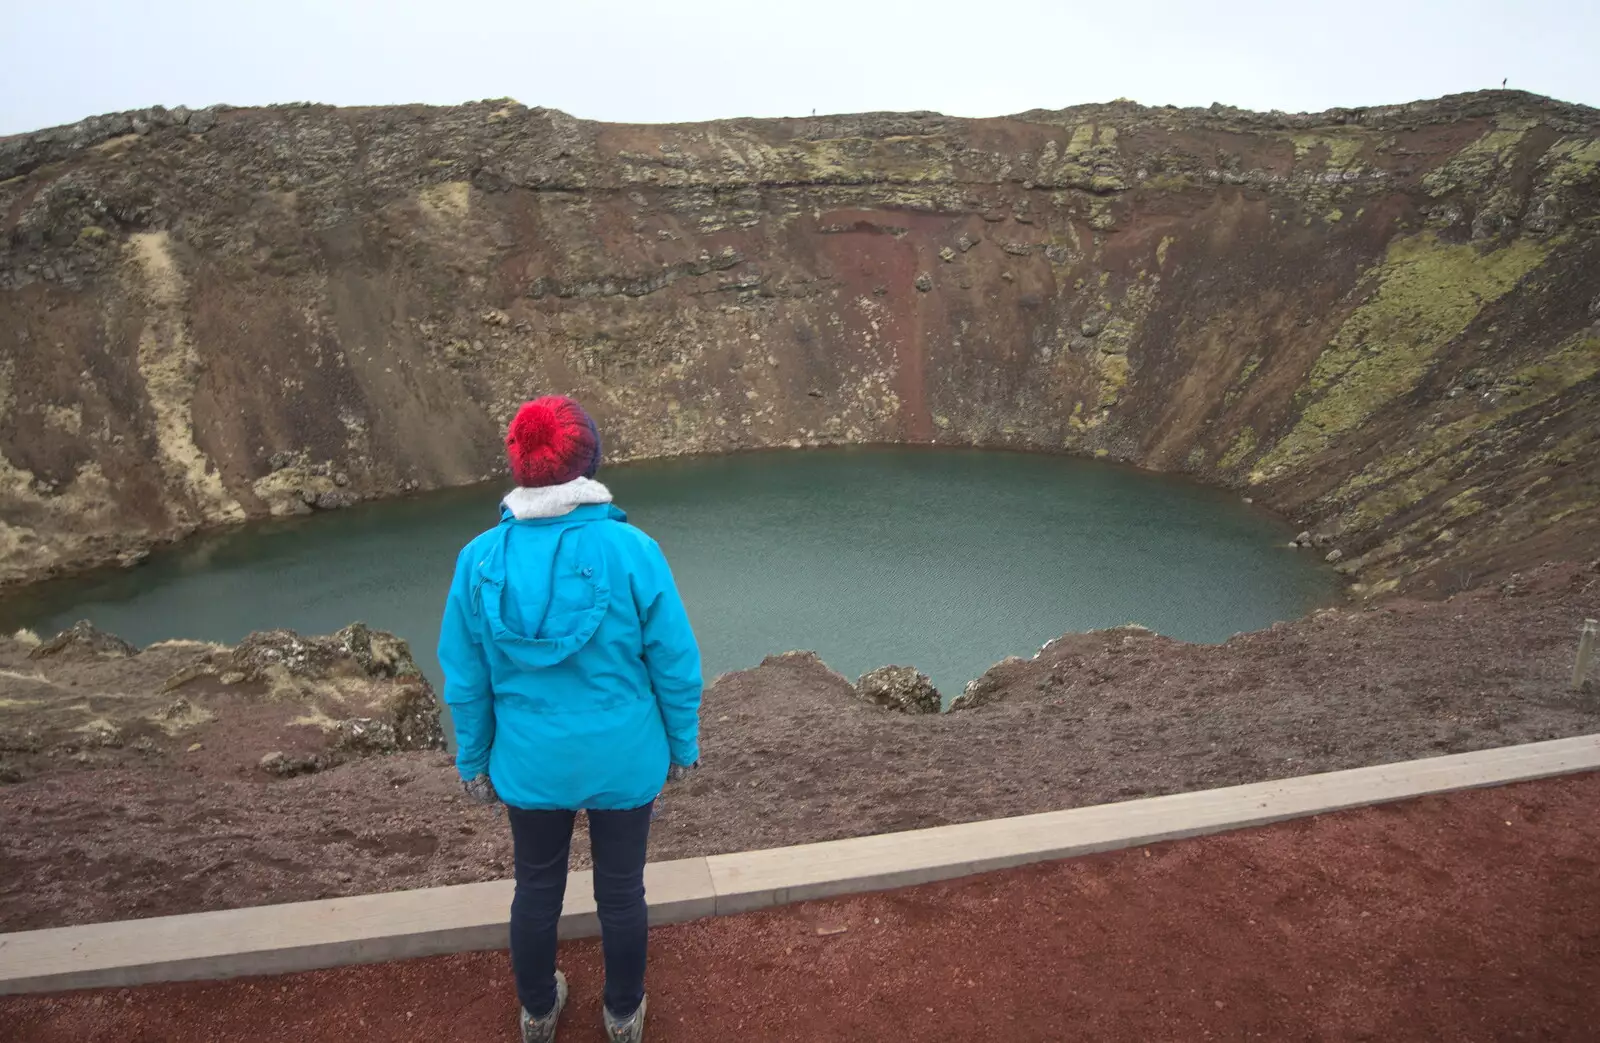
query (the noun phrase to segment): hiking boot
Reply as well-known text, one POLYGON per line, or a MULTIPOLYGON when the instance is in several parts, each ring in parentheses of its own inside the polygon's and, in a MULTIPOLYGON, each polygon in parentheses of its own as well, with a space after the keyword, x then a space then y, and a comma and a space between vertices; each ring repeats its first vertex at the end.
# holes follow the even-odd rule
POLYGON ((525 1008, 521 1010, 521 1033, 523 1043, 553 1043, 559 1018, 568 998, 568 987, 564 974, 558 969, 555 974, 557 993, 555 1006, 547 1015, 537 1018, 532 1017, 525 1008))
POLYGON ((607 1008, 603 1010, 605 1027, 609 1043, 642 1043, 647 1003, 647 997, 635 1012, 627 1018, 618 1020, 607 1008))

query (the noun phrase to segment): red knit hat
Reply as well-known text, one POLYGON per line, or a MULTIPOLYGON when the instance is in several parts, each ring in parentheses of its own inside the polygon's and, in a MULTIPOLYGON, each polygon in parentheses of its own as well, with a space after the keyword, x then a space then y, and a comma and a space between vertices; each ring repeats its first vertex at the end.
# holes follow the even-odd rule
POLYGON ((565 396, 546 396, 523 404, 509 426, 506 436, 507 455, 512 476, 519 486, 538 487, 563 484, 579 477, 594 477, 601 459, 601 442, 594 422, 580 405, 565 396))

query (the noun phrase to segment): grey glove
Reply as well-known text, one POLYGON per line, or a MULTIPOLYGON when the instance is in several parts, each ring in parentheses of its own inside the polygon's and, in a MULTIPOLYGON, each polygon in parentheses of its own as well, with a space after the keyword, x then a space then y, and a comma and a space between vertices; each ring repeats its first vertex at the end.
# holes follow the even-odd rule
POLYGON ((499 798, 488 775, 480 774, 473 779, 463 781, 463 789, 469 799, 479 804, 490 805, 499 803, 499 798))
POLYGON ((699 760, 692 765, 684 765, 674 764, 670 765, 668 775, 668 782, 680 782, 688 778, 691 773, 699 768, 699 760))

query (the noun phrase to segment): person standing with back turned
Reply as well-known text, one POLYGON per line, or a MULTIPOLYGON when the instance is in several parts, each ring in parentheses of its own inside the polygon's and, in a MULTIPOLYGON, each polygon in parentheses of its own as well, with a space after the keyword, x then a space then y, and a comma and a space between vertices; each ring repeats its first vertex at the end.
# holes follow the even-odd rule
POLYGON ((656 542, 628 523, 604 485, 593 480, 602 456, 599 434, 589 415, 568 397, 548 396, 522 405, 505 439, 515 488, 502 500, 500 524, 476 538, 460 553, 444 614, 438 653, 458 744, 457 767, 467 793, 474 801, 506 804, 514 841, 515 889, 510 921, 510 944, 525 1043, 552 1041, 569 989, 556 964, 557 934, 576 812, 588 815, 605 969, 604 1024, 611 1043, 639 1043, 644 1032, 647 917, 643 878, 652 808, 665 783, 697 768, 701 670, 698 646, 666 560, 656 542))

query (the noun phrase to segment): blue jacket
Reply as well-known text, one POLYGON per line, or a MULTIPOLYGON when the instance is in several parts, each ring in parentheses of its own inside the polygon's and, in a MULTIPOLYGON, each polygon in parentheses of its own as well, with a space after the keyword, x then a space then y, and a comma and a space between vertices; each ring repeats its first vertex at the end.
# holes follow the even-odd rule
POLYGON ((703 680, 698 646, 665 557, 654 540, 627 523, 625 514, 607 502, 584 502, 554 517, 519 517, 503 506, 501 524, 471 541, 460 554, 445 609, 438 652, 458 743, 457 769, 464 780, 487 772, 502 801, 524 809, 632 809, 658 797, 671 763, 691 765, 698 761, 698 719, 703 680))

